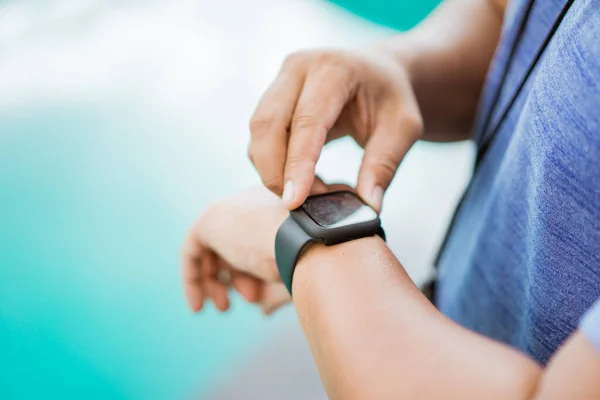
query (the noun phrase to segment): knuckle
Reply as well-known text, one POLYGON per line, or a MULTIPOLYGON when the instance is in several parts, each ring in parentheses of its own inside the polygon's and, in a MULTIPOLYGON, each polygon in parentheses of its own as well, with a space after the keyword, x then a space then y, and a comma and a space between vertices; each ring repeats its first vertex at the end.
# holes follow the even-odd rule
POLYGON ((323 143, 317 144, 320 140, 324 141, 333 124, 316 118, 312 113, 306 110, 300 110, 292 117, 291 130, 292 136, 297 138, 294 147, 297 147, 297 151, 306 154, 307 158, 317 157, 322 147, 323 143))
POLYGON ((267 176, 261 177, 261 180, 264 186, 274 193, 279 194, 283 193, 282 192, 283 184, 283 177, 282 177, 278 175, 274 176, 267 176))
POLYGON ((286 169, 287 173, 299 170, 314 170, 315 166, 316 166, 316 162, 311 159, 304 156, 292 156, 288 158, 286 165, 286 169))
POLYGON ((247 151, 247 155, 248 159, 252 162, 253 165, 255 162, 254 147, 251 143, 248 147, 247 151))
POLYGON ((342 63, 342 53, 337 50, 323 50, 315 54, 314 58, 316 64, 323 65, 337 65, 342 63))
POLYGON ((394 176, 399 166, 399 162, 396 161, 392 155, 388 154, 381 154, 376 156, 375 156, 370 160, 369 164, 372 165, 375 170, 379 172, 379 175, 384 177, 386 180, 394 176))
POLYGON ((317 50, 299 51, 289 55, 284 59, 282 70, 291 69, 296 69, 299 67, 308 68, 313 71, 321 68, 338 67, 342 67, 346 68, 349 64, 344 52, 339 50, 319 49, 317 50))
POLYGON ((304 62, 304 61, 307 57, 308 53, 304 51, 297 51, 286 56, 283 62, 283 68, 292 68, 297 66, 304 62))
POLYGON ((252 135, 259 135, 267 130, 273 125, 274 117, 273 115, 264 113, 256 114, 251 118, 249 125, 250 129, 252 135))
POLYGON ((408 132, 409 134, 414 136, 418 138, 422 136, 424 129, 424 123, 422 117, 417 111, 413 113, 407 114, 401 117, 401 127, 402 131, 408 132))
POLYGON ((335 74, 335 76, 343 78, 340 81, 352 82, 357 70, 358 66, 355 60, 348 56, 348 54, 342 51, 336 50, 330 50, 328 51, 323 51, 315 56, 315 65, 322 67, 327 68, 330 73, 335 74))
POLYGON ((319 124, 312 113, 307 110, 300 109, 292 118, 292 126, 294 130, 303 130, 317 128, 319 127, 319 124))

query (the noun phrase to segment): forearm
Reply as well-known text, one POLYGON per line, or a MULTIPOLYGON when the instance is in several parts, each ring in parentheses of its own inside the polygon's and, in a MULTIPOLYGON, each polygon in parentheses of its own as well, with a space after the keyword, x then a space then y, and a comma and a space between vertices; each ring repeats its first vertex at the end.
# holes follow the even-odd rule
POLYGON ((385 42, 382 46, 397 55, 398 60, 407 66, 424 121, 425 127, 424 139, 435 141, 451 141, 468 139, 484 81, 500 34, 506 0, 447 0, 419 25, 408 32, 385 42))
POLYGON ((534 362, 512 349, 464 329, 447 319, 432 306, 413 283, 383 241, 378 238, 368 238, 331 247, 315 246, 302 256, 295 272, 293 286, 294 302, 328 394, 332 399, 473 398, 526 399, 534 392, 541 370, 534 362))

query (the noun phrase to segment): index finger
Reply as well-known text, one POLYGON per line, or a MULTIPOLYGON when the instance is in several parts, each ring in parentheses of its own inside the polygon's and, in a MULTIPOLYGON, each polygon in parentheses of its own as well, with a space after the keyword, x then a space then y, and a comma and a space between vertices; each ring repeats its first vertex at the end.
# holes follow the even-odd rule
POLYGON ((248 152, 249 157, 257 170, 264 185, 277 195, 282 195, 284 165, 287 151, 288 137, 288 130, 295 106, 305 78, 305 74, 299 62, 290 56, 284 64, 279 75, 262 97, 250 121, 251 140, 248 152))
POLYGON ((282 199, 287 208, 291 210, 300 206, 308 196, 315 177, 315 168, 328 134, 336 122, 348 100, 353 94, 347 78, 344 73, 335 67, 325 67, 308 76, 294 112, 285 166, 284 178, 285 182, 283 195, 282 199))
POLYGON ((202 255, 202 247, 194 238, 191 232, 186 239, 182 252, 182 277, 185 296, 188 304, 192 311, 197 312, 203 308, 205 294, 203 288, 202 255))

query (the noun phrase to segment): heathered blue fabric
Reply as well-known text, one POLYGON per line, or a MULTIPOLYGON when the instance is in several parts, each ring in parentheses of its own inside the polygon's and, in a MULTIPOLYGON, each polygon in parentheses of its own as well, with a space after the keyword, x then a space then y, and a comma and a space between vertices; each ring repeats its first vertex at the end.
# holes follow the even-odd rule
MULTIPOLYGON (((578 326, 582 316, 600 296, 600 0, 575 0, 497 135, 486 156, 476 171, 438 264, 439 274, 437 304, 441 311, 464 326, 520 349, 545 364, 559 346, 578 326)), ((520 47, 508 75, 496 107, 491 111, 495 122, 503 112, 566 0, 537 0, 520 47)), ((483 93, 474 136, 477 143, 481 142, 483 121, 488 112, 521 17, 527 4, 527 0, 514 0, 509 3, 502 35, 483 93)))

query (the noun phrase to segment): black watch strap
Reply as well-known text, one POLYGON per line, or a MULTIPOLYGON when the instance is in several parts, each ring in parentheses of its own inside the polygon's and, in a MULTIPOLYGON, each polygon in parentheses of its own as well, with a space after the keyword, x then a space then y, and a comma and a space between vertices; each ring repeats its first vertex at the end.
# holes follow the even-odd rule
POLYGON ((282 224, 278 230, 275 242, 275 257, 281 278, 291 295, 292 280, 296 263, 304 247, 309 244, 317 241, 306 233, 290 215, 282 224))
MULTIPOLYGON (((290 216, 283 223, 278 230, 275 241, 275 260, 282 280, 291 295, 292 291, 292 282, 295 268, 299 257, 306 246, 312 243, 322 242, 322 240, 314 238, 307 234, 297 222, 290 216)), ((385 232, 380 226, 375 234, 379 236, 385 241, 386 239, 385 232)))

